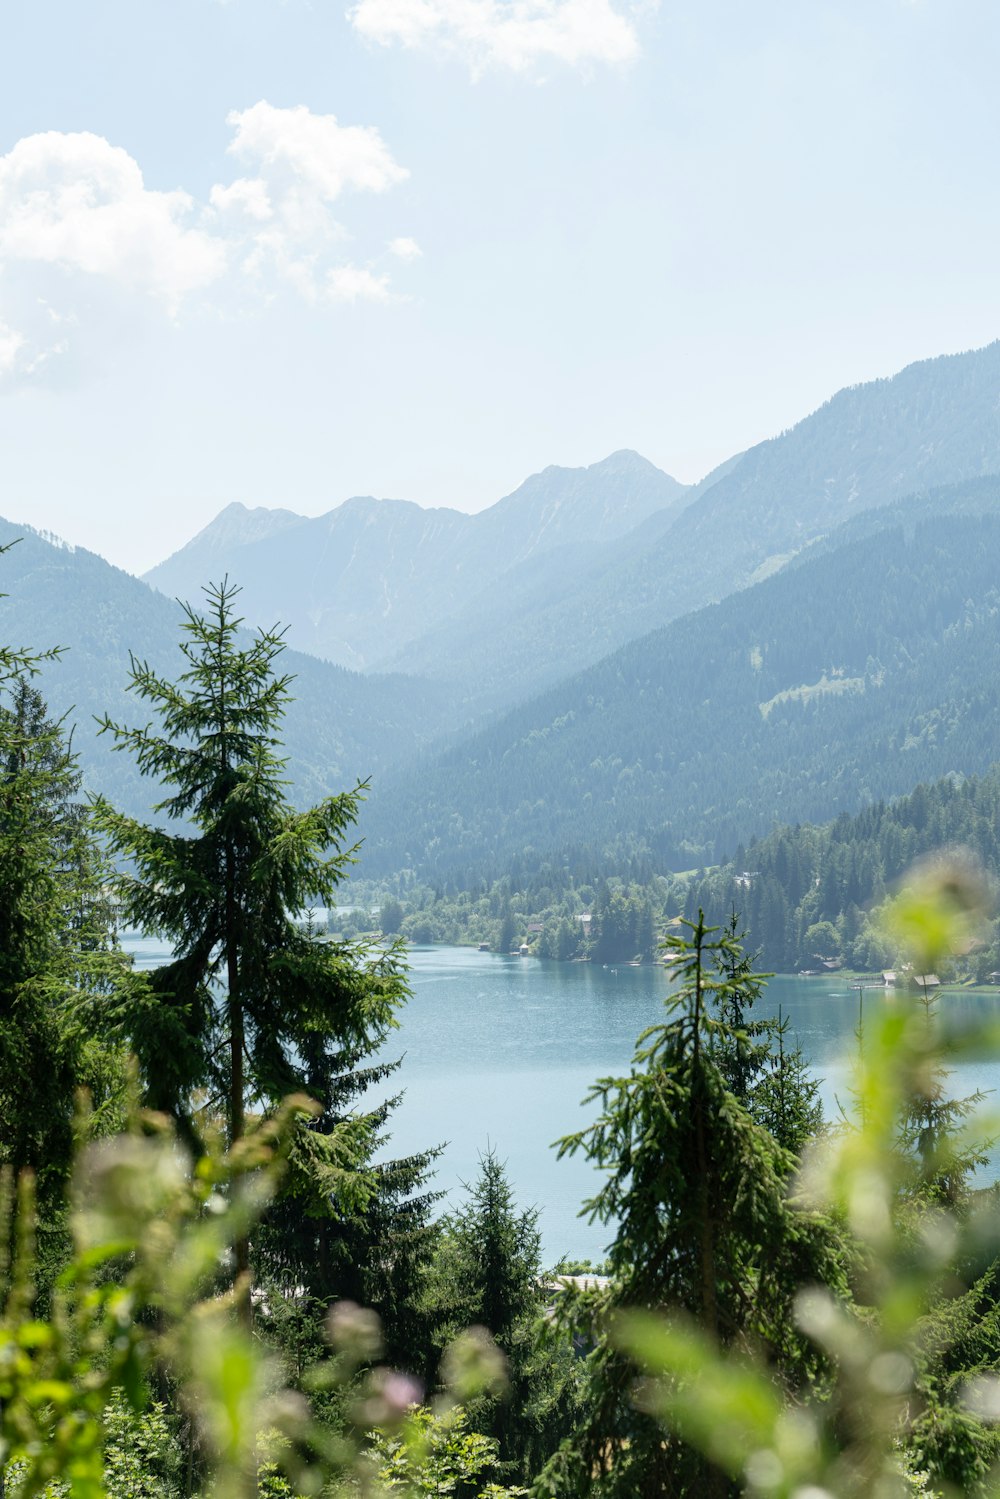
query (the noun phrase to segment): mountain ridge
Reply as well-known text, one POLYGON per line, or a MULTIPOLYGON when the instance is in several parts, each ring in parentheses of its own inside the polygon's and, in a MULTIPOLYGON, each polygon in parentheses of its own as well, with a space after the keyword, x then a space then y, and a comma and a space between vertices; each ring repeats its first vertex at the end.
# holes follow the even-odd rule
POLYGON ((785 432, 754 446, 693 488, 679 513, 650 517, 583 565, 518 600, 517 609, 506 609, 502 598, 484 601, 476 617, 457 613, 377 664, 381 667, 450 680, 474 710, 504 709, 512 705, 511 682, 528 691, 540 691, 655 628, 775 572, 853 514, 942 485, 1000 472, 1000 341, 981 349, 914 362, 895 375, 845 388, 785 432), (544 659, 539 641, 551 643, 544 659))
POLYGON ((688 490, 636 453, 622 449, 583 469, 550 466, 486 509, 472 514, 445 507, 422 507, 411 501, 355 496, 317 517, 300 517, 255 535, 239 533, 248 513, 227 508, 184 547, 144 575, 144 581, 172 596, 189 597, 211 569, 222 568, 243 581, 248 615, 256 624, 279 616, 288 624, 290 641, 298 647, 348 666, 396 670, 385 658, 414 633, 447 616, 456 606, 471 607, 491 589, 503 591, 513 570, 551 554, 554 570, 588 550, 595 556, 601 546, 655 512, 681 506, 688 490))

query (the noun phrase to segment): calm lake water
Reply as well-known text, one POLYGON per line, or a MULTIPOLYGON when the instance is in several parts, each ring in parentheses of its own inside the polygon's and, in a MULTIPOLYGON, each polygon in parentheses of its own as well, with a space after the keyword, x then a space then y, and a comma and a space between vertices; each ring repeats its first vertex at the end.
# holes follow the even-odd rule
MULTIPOLYGON (((403 1058, 397 1078, 405 1096, 391 1119, 391 1155, 404 1155, 441 1143, 445 1148, 437 1164, 436 1185, 455 1202, 462 1197, 462 1183, 475 1179, 480 1153, 491 1145, 505 1162, 520 1205, 538 1207, 546 1259, 602 1256, 609 1230, 578 1216, 581 1203, 599 1187, 599 1174, 580 1158, 557 1160, 551 1142, 588 1121, 580 1103, 597 1077, 627 1071, 637 1035, 660 1017, 668 983, 662 968, 617 968, 516 958, 455 948, 412 949, 410 954, 412 998, 383 1055, 403 1058)), ((837 1097, 846 1097, 850 1059, 858 1017, 858 994, 835 976, 809 979, 782 977, 770 980, 758 1012, 761 1016, 782 1011, 817 1076, 828 1116, 836 1113, 837 1097)), ((1000 1061, 984 1059, 957 1067, 952 1083, 955 1095, 1000 1089, 1000 1061)), ((949 1013, 1000 1019, 1000 995, 947 995, 949 1013)), ((169 954, 152 939, 134 938, 125 942, 140 967, 155 966, 169 954)), ((891 1001, 880 990, 865 993, 866 1014, 891 1001)))

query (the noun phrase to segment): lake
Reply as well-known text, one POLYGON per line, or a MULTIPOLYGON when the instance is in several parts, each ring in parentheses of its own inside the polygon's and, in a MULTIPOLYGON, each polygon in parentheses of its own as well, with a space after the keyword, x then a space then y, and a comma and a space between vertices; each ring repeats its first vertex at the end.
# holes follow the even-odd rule
MULTIPOLYGON (((520 1205, 538 1207, 546 1260, 602 1256, 609 1230, 577 1216, 582 1202, 599 1186, 598 1173, 580 1158, 557 1161, 551 1142, 587 1122, 580 1104, 596 1077, 627 1071, 637 1035, 660 1017, 668 983, 662 967, 616 968, 511 957, 461 948, 411 949, 411 1000, 382 1055, 404 1059, 396 1078, 405 1095, 390 1122, 392 1155, 405 1155, 440 1143, 446 1147, 437 1164, 436 1185, 456 1202, 477 1172, 479 1154, 490 1145, 505 1162, 520 1205)), ((818 1076, 828 1118, 836 1112, 838 1096, 846 1099, 849 1063, 858 1017, 858 994, 835 976, 817 978, 780 977, 770 980, 757 1014, 787 1014, 793 1033, 818 1076)), ((985 1059, 956 1068, 953 1091, 960 1096, 1000 1086, 1000 1063, 985 1059)), ((980 1014, 1000 1019, 1000 995, 949 994, 942 1002, 970 1019, 980 1014)), ((161 944, 143 937, 125 941, 140 967, 154 966, 168 956, 161 944)), ((866 1014, 891 1001, 881 990, 865 992, 866 1014)))

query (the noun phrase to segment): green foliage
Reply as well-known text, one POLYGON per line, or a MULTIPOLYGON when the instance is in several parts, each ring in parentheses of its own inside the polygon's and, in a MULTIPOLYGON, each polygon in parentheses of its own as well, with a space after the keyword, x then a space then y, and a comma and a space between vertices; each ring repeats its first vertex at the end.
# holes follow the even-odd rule
MULTIPOLYGON (((352 880, 352 894, 361 903, 402 907, 401 933, 413 944, 478 945, 504 954, 525 945, 533 956, 564 961, 585 958, 612 963, 653 961, 665 909, 683 898, 684 883, 654 876, 648 857, 625 861, 630 879, 584 859, 550 862, 526 850, 505 876, 489 885, 475 874, 458 876, 435 887, 419 883, 405 871, 384 882, 352 880)), ((357 919, 366 929, 370 919, 363 913, 357 919)), ((342 928, 342 918, 336 917, 335 926, 342 928)))
POLYGON ((518 920, 508 903, 501 916, 497 938, 497 950, 501 952, 510 952, 519 934, 518 920))
MULTIPOLYGON (((135 988, 126 1020, 149 1102, 191 1126, 191 1102, 200 1093, 208 1112, 221 1109, 230 1142, 242 1138, 248 1108, 267 1114, 289 1092, 305 1091, 321 1105, 314 1118, 297 1129, 290 1151, 286 1198, 294 1201, 299 1222, 363 1216, 378 1188, 369 1166, 386 1110, 348 1119, 344 1104, 388 1069, 355 1075, 359 1063, 383 1041, 406 991, 401 968, 392 949, 366 951, 316 939, 292 918, 311 903, 331 904, 353 853, 342 844, 357 814, 361 786, 300 812, 289 804, 277 735, 289 696, 289 677, 276 675, 273 663, 284 648, 279 634, 264 632, 245 645, 234 606, 235 590, 225 584, 207 591, 208 615, 187 611, 182 652, 187 666, 176 685, 133 658, 132 686, 156 711, 161 727, 126 728, 104 720, 117 748, 132 753, 142 775, 156 778, 168 793, 157 809, 171 824, 147 826, 97 801, 97 824, 130 869, 119 881, 127 921, 170 941, 175 957, 135 988)), ((317 1257, 300 1237, 284 1256, 294 1277, 307 1276, 317 1257)), ((395 1189, 403 1195, 421 1174, 412 1163, 395 1189)), ((237 1244, 237 1269, 245 1276, 249 1268, 249 1245, 237 1244)))
POLYGON ((279 635, 263 633, 244 648, 233 604, 235 589, 208 589, 209 616, 188 613, 182 650, 187 666, 176 686, 133 658, 132 687, 156 709, 163 727, 131 729, 103 721, 117 748, 132 753, 142 775, 155 777, 169 793, 156 809, 184 830, 143 825, 98 801, 98 823, 116 853, 132 862, 120 885, 126 919, 141 930, 163 936, 174 944, 175 958, 150 980, 150 1006, 135 1040, 153 1102, 180 1116, 194 1088, 206 1088, 212 1102, 224 1105, 231 1139, 241 1134, 246 1092, 266 1106, 303 1083, 306 1068, 295 1053, 303 1048, 322 1058, 331 1038, 342 1047, 385 1034, 404 989, 401 978, 386 961, 374 973, 359 972, 348 953, 314 941, 295 924, 291 915, 314 900, 330 904, 352 854, 341 847, 345 832, 355 820, 360 789, 328 799, 305 813, 288 804, 276 735, 288 699, 290 678, 275 675, 272 663, 283 648, 279 635), (216 998, 215 985, 225 987, 222 1003, 216 998))
MULTIPOLYGON (((187 1493, 182 1471, 184 1456, 176 1431, 177 1421, 169 1416, 166 1406, 157 1401, 135 1410, 121 1389, 114 1389, 103 1412, 104 1444, 103 1492, 107 1499, 180 1499, 187 1493)), ((8 1465, 5 1476, 8 1499, 22 1499, 28 1475, 25 1464, 19 1460, 8 1465)), ((62 1499, 70 1494, 69 1484, 53 1478, 45 1486, 42 1499, 62 1499)))
POLYGON ((171 1419, 163 1402, 154 1402, 137 1412, 129 1403, 121 1390, 115 1390, 104 1412, 105 1446, 105 1481, 108 1499, 176 1499, 183 1493, 182 1480, 183 1453, 176 1431, 177 1421, 171 1419))
MULTIPOLYGON (((73 1255, 56 1284, 47 1321, 32 1313, 36 1264, 31 1176, 22 1174, 16 1220, 11 1215, 10 1173, 0 1215, 0 1247, 13 1246, 13 1258, 0 1257, 0 1433, 6 1458, 19 1464, 18 1485, 24 1499, 39 1493, 52 1481, 65 1480, 78 1499, 104 1499, 106 1491, 105 1438, 128 1424, 120 1399, 121 1392, 142 1411, 145 1380, 157 1364, 172 1369, 191 1393, 202 1390, 196 1409, 206 1450, 228 1466, 217 1493, 241 1496, 261 1413, 253 1389, 263 1398, 264 1383, 255 1369, 260 1361, 243 1333, 230 1322, 228 1304, 214 1293, 219 1259, 272 1189, 278 1160, 274 1145, 287 1133, 294 1105, 265 1129, 255 1131, 231 1157, 207 1156, 192 1170, 161 1119, 145 1115, 126 1136, 91 1144, 83 1151, 74 1176, 73 1255), (239 1179, 245 1190, 234 1195, 231 1187, 239 1179)), ((170 1467, 170 1446, 154 1413, 131 1434, 145 1441, 166 1473, 170 1467)), ((129 1456, 119 1449, 110 1467, 126 1474, 129 1456)))
POLYGON ((503 1393, 484 1395, 470 1405, 469 1416, 476 1429, 496 1441, 500 1470, 524 1480, 536 1472, 556 1447, 577 1400, 577 1372, 567 1344, 549 1336, 542 1316, 546 1292, 542 1283, 537 1210, 518 1211, 505 1169, 492 1149, 481 1157, 479 1177, 467 1187, 464 1204, 443 1222, 426 1292, 437 1344, 444 1348, 464 1327, 477 1326, 488 1329, 506 1363, 503 1393))
POLYGON ((391 898, 383 902, 380 911, 380 927, 383 935, 394 936, 399 934, 404 914, 402 904, 398 901, 391 898))
POLYGON ((657 942, 656 927, 648 896, 645 892, 605 886, 598 897, 593 914, 591 939, 593 960, 607 963, 625 962, 635 959, 652 960, 657 942))
MULTIPOLYGON (((786 1499, 807 1494, 889 1498, 918 1490, 987 1496, 1000 1492, 996 1433, 995 1262, 1000 1226, 994 1193, 967 1202, 962 1213, 949 1212, 934 1191, 950 1150, 966 1148, 962 1139, 941 1131, 931 1152, 910 1149, 905 1124, 948 1059, 982 1046, 984 1038, 930 1024, 924 1007, 914 999, 885 1012, 867 1031, 858 1069, 856 1118, 809 1160, 804 1182, 805 1204, 834 1215, 859 1248, 853 1276, 857 1305, 806 1278, 789 1311, 799 1333, 824 1357, 829 1374, 820 1391, 785 1392, 752 1349, 733 1349, 703 1322, 697 1327, 674 1312, 667 1321, 634 1311, 620 1317, 614 1337, 646 1374, 638 1399, 669 1435, 691 1443, 744 1493, 786 1499)), ((912 962, 923 972, 962 940, 979 899, 961 874, 938 867, 937 878, 926 878, 900 902, 899 925, 910 934, 912 962)))
POLYGON ((725 929, 728 942, 716 959, 727 982, 714 1001, 720 1027, 713 1037, 714 1056, 724 1081, 736 1100, 795 1159, 824 1126, 817 1080, 811 1075, 800 1048, 789 1044, 787 1019, 754 1017, 752 1012, 761 995, 765 976, 754 972, 753 960, 744 947, 745 937, 737 911, 733 910, 725 929))
POLYGON ((92 1134, 120 1127, 125 1080, 124 1056, 110 1024, 111 1001, 124 985, 125 961, 115 947, 111 908, 103 885, 108 873, 95 845, 88 814, 77 800, 81 778, 61 725, 51 721, 38 691, 24 675, 14 674, 0 688, 0 1164, 34 1171, 40 1213, 39 1228, 43 1283, 49 1283, 65 1245, 63 1200, 76 1127, 85 1125, 78 1106, 80 1089, 88 1094, 85 1128, 92 1134))
POLYGON ((671 937, 667 944, 677 986, 664 1021, 643 1033, 628 1077, 600 1079, 591 1095, 602 1109, 596 1123, 561 1142, 561 1153, 582 1151, 604 1172, 606 1182, 585 1208, 616 1231, 609 1253, 610 1283, 564 1294, 557 1307, 558 1320, 592 1351, 588 1359, 588 1390, 579 1424, 540 1482, 545 1494, 718 1493, 717 1476, 688 1445, 668 1440, 631 1400, 634 1373, 626 1359, 605 1338, 621 1309, 672 1307, 696 1319, 709 1338, 727 1347, 763 1347, 779 1379, 795 1386, 821 1377, 824 1361, 795 1330, 791 1309, 803 1278, 846 1292, 842 1254, 831 1227, 821 1215, 793 1209, 786 1190, 792 1159, 750 1115, 727 1086, 720 1062, 731 1065, 746 1037, 722 1015, 744 1006, 755 984, 732 932, 716 935, 700 915, 687 936, 671 937))
POLYGON ((388 1493, 401 1492, 408 1496, 454 1495, 456 1499, 476 1499, 485 1493, 488 1479, 498 1471, 498 1445, 496 1441, 468 1428, 468 1415, 460 1405, 439 1416, 426 1407, 416 1406, 407 1416, 401 1432, 377 1436, 374 1452, 379 1482, 388 1493))
MULTIPOLYGON (((293 1139, 295 1118, 312 1105, 294 1098, 270 1120, 251 1126, 239 1144, 223 1155, 217 1146, 192 1164, 162 1116, 139 1115, 126 1135, 87 1146, 74 1171, 73 1253, 57 1284, 48 1318, 33 1313, 34 1223, 29 1176, 22 1177, 19 1212, 11 1217, 9 1172, 2 1180, 8 1195, 0 1206, 0 1246, 14 1245, 14 1259, 0 1261, 0 1452, 18 1499, 71 1494, 74 1499, 179 1499, 194 1478, 201 1499, 257 1499, 258 1494, 345 1496, 366 1490, 372 1466, 367 1454, 379 1430, 398 1431, 415 1400, 413 1383, 372 1364, 379 1352, 380 1330, 375 1315, 341 1303, 327 1321, 327 1352, 312 1371, 310 1389, 343 1413, 339 1426, 321 1422, 301 1396, 283 1386, 275 1363, 235 1315, 235 1298, 219 1291, 220 1263, 274 1196, 293 1139), (174 1387, 195 1443, 182 1455, 178 1417, 147 1397, 153 1378, 174 1387)), ((457 1357, 468 1396, 480 1394, 486 1375, 483 1350, 457 1357)), ((487 1451, 491 1445, 458 1443, 456 1460, 487 1451)))
POLYGON ((756 1083, 748 1107, 754 1119, 795 1159, 823 1132, 824 1122, 818 1082, 810 1070, 800 1047, 789 1043, 789 1022, 779 1015, 778 1021, 770 1023, 768 1060, 762 1074, 756 1083))
POLYGON ((537 1210, 531 1209, 518 1213, 503 1164, 491 1147, 480 1159, 479 1177, 466 1187, 466 1202, 442 1224, 442 1238, 437 1254, 438 1295, 451 1325, 450 1336, 473 1324, 485 1325, 503 1350, 508 1353, 517 1324, 539 1312, 540 1238, 537 1227, 537 1210))

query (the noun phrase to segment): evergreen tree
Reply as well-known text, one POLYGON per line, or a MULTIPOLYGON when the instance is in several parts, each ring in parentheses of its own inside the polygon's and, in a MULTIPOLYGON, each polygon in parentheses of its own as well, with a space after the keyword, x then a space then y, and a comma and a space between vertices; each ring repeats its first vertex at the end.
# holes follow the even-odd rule
POLYGON ((788 1021, 781 1017, 753 1018, 751 1013, 762 992, 767 975, 755 973, 753 959, 747 951, 738 913, 733 909, 726 927, 727 944, 718 952, 719 971, 727 982, 716 998, 716 1012, 721 1025, 713 1040, 716 1059, 729 1090, 757 1123, 763 1126, 792 1157, 798 1157, 808 1141, 818 1134, 824 1123, 818 1083, 810 1073, 800 1048, 787 1046, 788 1021))
POLYGON ((961 1098, 950 1097, 947 1086, 949 1071, 941 1061, 935 991, 925 985, 919 991, 928 1059, 920 1075, 919 1084, 906 1098, 900 1123, 900 1146, 913 1162, 914 1176, 908 1198, 922 1208, 932 1204, 958 1212, 968 1207, 974 1171, 987 1165, 996 1139, 985 1139, 966 1129, 970 1118, 987 1097, 981 1090, 961 1098))
MULTIPOLYGON (((331 1196, 309 1153, 292 1152, 285 1188, 265 1215, 255 1236, 255 1263, 279 1297, 298 1296, 303 1289, 320 1309, 335 1300, 347 1300, 375 1310, 381 1319, 385 1354, 391 1364, 427 1379, 432 1375, 431 1319, 424 1305, 425 1279, 437 1236, 430 1213, 441 1194, 427 1190, 427 1176, 439 1147, 402 1158, 385 1158, 388 1118, 400 1098, 398 1093, 361 1115, 369 1131, 357 1158, 358 1167, 364 1167, 366 1190, 361 1200, 336 1189, 331 1196)), ((336 1074, 331 1074, 321 1037, 304 1062, 304 1089, 322 1108, 309 1129, 309 1142, 335 1133, 370 1090, 379 1086, 398 1069, 400 1061, 370 1062, 374 1044, 340 1052, 336 1074)))
POLYGON ((124 1084, 124 1056, 111 1037, 108 1000, 124 978, 125 962, 115 946, 110 909, 103 887, 103 864, 95 849, 86 809, 77 802, 81 778, 61 725, 50 720, 42 697, 20 671, 3 683, 0 705, 0 1164, 34 1172, 40 1209, 39 1230, 43 1282, 54 1272, 63 1247, 64 1189, 69 1170, 80 1089, 90 1094, 91 1128, 113 1128, 124 1084))
POLYGON ((537 1209, 518 1211, 504 1165, 491 1147, 480 1158, 480 1171, 476 1181, 466 1186, 466 1201, 444 1224, 429 1284, 429 1299, 437 1322, 436 1341, 441 1348, 469 1326, 485 1326, 506 1358, 509 1385, 503 1396, 481 1396, 469 1410, 475 1428, 496 1441, 504 1471, 523 1481, 538 1471, 557 1446, 574 1404, 577 1384, 575 1362, 569 1343, 549 1336, 542 1318, 544 1302, 537 1209))
POLYGON ((752 958, 743 945, 745 937, 737 912, 733 909, 726 927, 729 942, 718 950, 719 967, 726 980, 725 986, 714 993, 714 1008, 720 1024, 714 1036, 716 1061, 727 1086, 742 1106, 750 1110, 756 1087, 767 1066, 771 1053, 770 1042, 774 1021, 752 1017, 751 1012, 761 993, 765 975, 754 973, 752 958))
POLYGON ((754 1089, 750 1110, 757 1123, 761 1124, 793 1159, 798 1158, 807 1144, 818 1136, 824 1127, 823 1110, 817 1081, 811 1073, 800 1046, 787 1045, 789 1022, 779 1013, 778 1020, 770 1022, 767 1064, 754 1089))
MULTIPOLYGON (((377 1184, 364 1169, 381 1119, 378 1113, 345 1123, 338 1105, 359 1087, 342 1081, 384 1039, 407 989, 394 951, 366 955, 342 944, 321 941, 296 923, 295 914, 313 903, 330 905, 352 855, 344 836, 355 820, 363 785, 299 812, 290 804, 277 735, 289 696, 290 678, 274 671, 284 641, 274 630, 243 638, 234 605, 237 590, 225 582, 208 589, 205 615, 186 608, 183 673, 174 684, 133 656, 130 686, 155 709, 160 725, 131 728, 103 720, 118 749, 132 754, 141 773, 160 780, 168 793, 155 810, 169 825, 148 826, 97 801, 97 823, 129 870, 119 881, 127 920, 173 944, 174 959, 148 977, 143 1002, 134 1006, 129 1020, 148 1100, 192 1128, 194 1107, 221 1112, 230 1144, 243 1138, 248 1108, 265 1114, 290 1093, 311 1092, 322 1106, 320 1118, 299 1128, 291 1153, 288 1188, 300 1212, 343 1220, 365 1210, 377 1184)), ((235 1252, 248 1317, 249 1243, 241 1239, 235 1252)))
POLYGON ((504 1165, 491 1146, 480 1158, 480 1172, 475 1182, 465 1185, 466 1201, 456 1213, 445 1221, 444 1231, 447 1241, 444 1301, 448 1309, 449 1335, 454 1334, 475 1323, 486 1327, 502 1349, 508 1351, 516 1324, 540 1310, 540 1237, 537 1226, 538 1210, 517 1211, 504 1165))
POLYGON ((637 907, 627 890, 621 889, 606 892, 598 904, 595 920, 596 930, 593 934, 594 947, 593 956, 596 961, 608 963, 629 961, 637 955, 640 938, 637 934, 637 907))
POLYGON ((403 918, 404 912, 402 904, 397 898, 389 897, 382 902, 379 914, 379 924, 383 935, 395 935, 399 933, 403 918))
POLYGON ((581 1151, 608 1175, 604 1186, 587 1205, 592 1218, 616 1227, 609 1255, 610 1285, 564 1298, 559 1314, 563 1324, 591 1349, 583 1420, 540 1479, 539 1492, 555 1495, 712 1495, 726 1492, 725 1480, 688 1447, 668 1437, 632 1404, 633 1371, 607 1338, 619 1309, 642 1308, 685 1312, 723 1346, 762 1346, 778 1374, 791 1384, 817 1376, 816 1356, 796 1331, 792 1302, 803 1280, 844 1288, 839 1254, 831 1228, 815 1216, 793 1210, 786 1195, 791 1159, 766 1130, 757 1125, 728 1088, 717 1058, 735 1040, 729 1024, 711 1013, 736 999, 736 987, 748 983, 731 933, 716 937, 700 913, 687 938, 669 938, 667 947, 679 983, 665 1020, 642 1034, 629 1076, 601 1079, 590 1096, 602 1105, 597 1122, 561 1142, 561 1154, 581 1151))
POLYGON ((502 953, 506 953, 510 951, 517 935, 517 927, 514 915, 508 901, 505 902, 500 921, 497 943, 497 950, 502 953))

